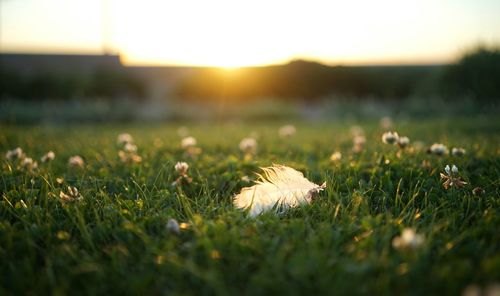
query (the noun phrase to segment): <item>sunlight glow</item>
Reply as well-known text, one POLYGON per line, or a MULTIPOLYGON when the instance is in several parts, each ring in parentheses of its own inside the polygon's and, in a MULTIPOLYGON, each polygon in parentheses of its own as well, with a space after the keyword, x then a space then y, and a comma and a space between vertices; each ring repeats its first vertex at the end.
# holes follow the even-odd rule
POLYGON ((451 60, 464 48, 479 41, 490 42, 500 42, 500 19, 495 14, 500 8, 500 1, 482 0, 473 3, 463 0, 459 0, 452 3, 447 0, 399 1, 395 0, 365 1, 360 0, 348 1, 333 0, 329 1, 268 1, 260 0, 248 1, 226 0, 204 1, 197 0, 171 1, 91 0, 80 2, 57 0, 2 1, 2 26, 0 34, 2 50, 47 50, 62 49, 70 51, 99 51, 102 47, 102 4, 107 3, 110 12, 106 17, 105 27, 109 29, 111 48, 120 53, 125 64, 140 65, 160 64, 235 67, 280 63, 296 58, 311 59, 333 64, 421 63, 444 62, 451 60))

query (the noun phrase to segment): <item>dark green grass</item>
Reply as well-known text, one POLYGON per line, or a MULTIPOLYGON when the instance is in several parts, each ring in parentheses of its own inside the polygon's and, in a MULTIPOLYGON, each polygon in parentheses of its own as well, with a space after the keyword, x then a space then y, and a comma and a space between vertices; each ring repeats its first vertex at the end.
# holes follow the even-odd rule
POLYGON ((43 153, 53 149, 57 157, 51 164, 41 164, 38 173, 30 174, 17 168, 17 163, 1 158, 0 187, 2 198, 0 208, 0 294, 72 294, 196 295, 279 294, 293 295, 336 294, 458 294, 471 284, 485 286, 500 281, 500 146, 500 121, 492 119, 457 120, 453 121, 401 122, 394 127, 413 141, 442 142, 450 147, 461 146, 468 150, 465 157, 434 157, 423 152, 405 153, 398 159, 396 147, 381 144, 382 131, 376 124, 364 123, 367 139, 365 152, 353 155, 349 124, 330 123, 298 124, 296 136, 284 140, 277 137, 277 124, 191 125, 190 129, 203 151, 196 160, 184 156, 174 125, 142 126, 80 126, 60 128, 1 127, 0 146, 2 153, 20 145, 29 156, 38 160, 43 153), (311 180, 319 184, 326 180, 328 187, 314 203, 278 215, 268 214, 252 219, 232 207, 231 199, 243 187, 251 184, 240 179, 246 175, 253 179, 260 166, 268 166, 274 163, 285 164, 300 170, 311 180), (120 132, 130 132, 134 137, 144 161, 137 165, 124 165, 118 161, 116 138, 120 132), (392 248, 390 241, 406 227, 412 227, 425 236, 425 243, 416 251, 402 252, 392 248), (468 184, 464 189, 443 190, 439 178, 444 165, 455 163, 468 184), (255 130, 260 135, 258 153, 252 161, 245 161, 238 149, 239 141, 255 130), (176 161, 188 161, 193 182, 178 188, 170 186, 177 176, 173 167, 176 161), (63 206, 58 196, 68 185, 77 186, 84 198, 82 202, 63 206), (165 230, 169 217, 190 225, 177 236, 165 230), (83 170, 67 168, 67 158, 76 154, 81 155, 87 162, 83 170), (328 158, 336 150, 343 152, 343 159, 334 165, 328 158), (471 192, 476 185, 484 188, 487 194, 477 197, 471 192), (421 167, 424 160, 429 160, 430 168, 421 167), (55 178, 64 178, 63 184, 58 184, 55 178))

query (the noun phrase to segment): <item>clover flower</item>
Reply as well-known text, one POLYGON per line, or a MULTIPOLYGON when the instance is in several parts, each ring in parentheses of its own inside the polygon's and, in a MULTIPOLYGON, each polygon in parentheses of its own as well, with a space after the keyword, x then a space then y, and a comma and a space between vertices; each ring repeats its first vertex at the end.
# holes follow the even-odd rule
POLYGON ((142 161, 142 157, 138 155, 134 152, 128 152, 121 150, 117 152, 121 162, 126 163, 139 163, 142 161))
POLYGON ((130 134, 126 133, 123 133, 119 135, 117 139, 117 143, 120 145, 124 145, 129 143, 133 143, 133 138, 130 134))
POLYGON ((417 234, 413 228, 406 228, 402 231, 400 236, 396 236, 392 241, 392 245, 395 249, 402 250, 414 250, 418 248, 423 244, 425 240, 422 234, 417 234))
POLYGON ((172 185, 177 185, 181 184, 184 179, 187 183, 191 183, 192 182, 192 178, 189 177, 187 173, 189 166, 186 162, 177 162, 174 166, 175 171, 179 174, 179 177, 174 181, 172 185))
POLYGON ((170 218, 167 223, 166 226, 167 231, 173 234, 177 234, 176 235, 180 234, 180 228, 179 224, 176 219, 170 218))
POLYGON ((283 125, 279 130, 279 136, 283 138, 289 137, 293 136, 296 132, 296 129, 294 125, 283 125))
POLYGON ((77 155, 78 156, 73 156, 69 158, 68 163, 69 166, 74 167, 78 167, 83 168, 84 166, 84 162, 83 158, 77 155))
POLYGON ((448 149, 445 145, 438 143, 434 143, 429 147, 428 152, 435 155, 442 156, 449 153, 448 149))
POLYGON ((83 198, 80 193, 79 193, 77 188, 72 186, 68 186, 67 188, 67 192, 69 193, 65 193, 62 191, 61 190, 59 195, 61 202, 65 203, 65 204, 74 202, 81 201, 83 198))
POLYGON ((44 163, 49 162, 55 159, 55 153, 52 151, 47 152, 45 155, 44 154, 41 158, 41 162, 44 163))
POLYGON ((458 175, 458 169, 459 168, 454 165, 453 164, 451 168, 447 164, 444 170, 445 170, 445 174, 441 173, 440 174, 440 179, 444 181, 443 186, 445 189, 449 189, 451 187, 455 187, 460 188, 467 184, 466 182, 462 181, 458 175))
POLYGON ((330 156, 330 160, 333 162, 337 162, 337 161, 341 160, 342 156, 341 152, 337 151, 335 152, 330 156))
POLYGON ((11 160, 16 159, 21 159, 25 157, 25 156, 22 149, 19 147, 16 148, 12 150, 7 151, 6 155, 5 155, 7 159, 11 160))
POLYGON ((190 136, 188 137, 186 137, 181 140, 181 148, 185 150, 185 154, 190 157, 194 158, 195 157, 199 154, 201 153, 201 148, 197 147, 196 148, 197 141, 194 137, 190 136))
POLYGON ((466 151, 464 148, 460 148, 454 147, 453 149, 452 147, 451 154, 454 156, 460 157, 465 155, 466 151))
POLYGON ((364 135, 355 135, 353 139, 353 146, 352 151, 355 153, 359 153, 362 151, 363 151, 365 143, 366 143, 366 139, 364 135))
POLYGON ((22 167, 27 170, 27 171, 32 172, 38 168, 38 165, 36 161, 33 161, 33 159, 28 157, 26 158, 24 158, 22 162, 22 167))
POLYGON ((185 176, 187 175, 187 171, 189 167, 189 165, 185 162, 177 162, 174 167, 177 173, 178 172, 181 176, 185 176))
POLYGON ((499 296, 500 294, 500 284, 496 283, 492 283, 487 286, 482 288, 479 286, 473 284, 466 287, 462 292, 462 296, 499 296))
POLYGON ((401 136, 401 138, 400 136, 397 142, 398 146, 402 149, 406 148, 409 144, 410 143, 410 139, 409 138, 405 136, 401 136))
POLYGON ((385 132, 382 136, 382 141, 386 144, 388 144, 393 145, 397 143, 399 139, 399 137, 397 132, 392 132, 388 131, 390 132, 385 132))
POLYGON ((358 135, 353 138, 353 145, 356 146, 363 146, 366 142, 366 137, 362 135, 358 135))
POLYGON ((473 195, 477 196, 481 196, 485 194, 485 190, 483 188, 479 187, 475 187, 472 191, 473 195))
POLYGON ((185 149, 196 146, 197 142, 197 141, 194 137, 188 136, 190 137, 186 137, 181 140, 181 146, 184 150, 185 149))
POLYGON ((131 143, 126 143, 123 148, 124 151, 128 153, 136 153, 137 151, 137 146, 131 143))
POLYGON ((257 148, 257 141, 253 138, 245 138, 243 139, 242 139, 239 145, 240 150, 245 153, 248 154, 253 154, 256 152, 257 148))

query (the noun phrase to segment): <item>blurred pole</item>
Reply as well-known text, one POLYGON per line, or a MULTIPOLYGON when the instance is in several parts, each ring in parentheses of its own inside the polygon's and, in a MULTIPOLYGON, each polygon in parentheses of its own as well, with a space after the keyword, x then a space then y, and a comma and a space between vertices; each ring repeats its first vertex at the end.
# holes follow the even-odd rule
POLYGON ((111 9, 111 5, 110 0, 101 0, 101 48, 104 55, 109 55, 113 53, 111 38, 112 39, 111 25, 112 25, 111 9))
POLYGON ((2 20, 3 18, 3 0, 0 0, 0 52, 2 51, 3 47, 3 24, 2 20))

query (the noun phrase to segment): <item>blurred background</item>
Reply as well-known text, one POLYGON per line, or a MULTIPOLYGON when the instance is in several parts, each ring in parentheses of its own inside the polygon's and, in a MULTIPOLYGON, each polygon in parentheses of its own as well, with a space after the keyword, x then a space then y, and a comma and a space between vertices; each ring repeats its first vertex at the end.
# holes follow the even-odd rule
POLYGON ((490 0, 356 1, 163 1, 93 0, 81 1, 47 0, 0 0, 0 122, 25 124, 81 122, 273 120, 324 120, 352 118, 378 118, 382 116, 420 117, 496 115, 500 110, 500 1, 490 0))

